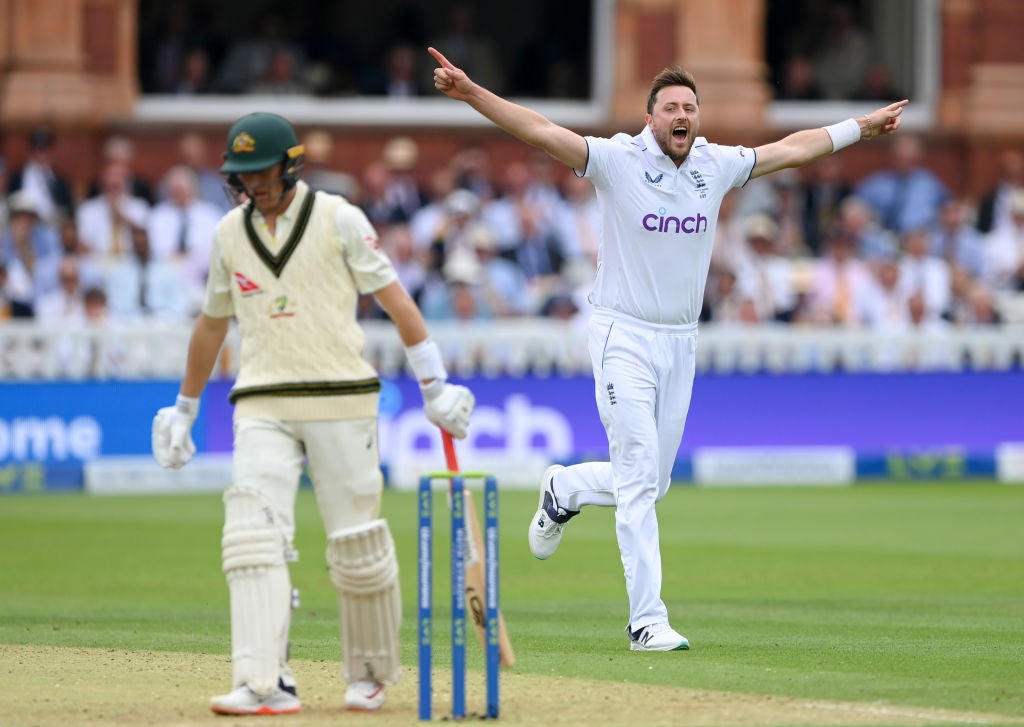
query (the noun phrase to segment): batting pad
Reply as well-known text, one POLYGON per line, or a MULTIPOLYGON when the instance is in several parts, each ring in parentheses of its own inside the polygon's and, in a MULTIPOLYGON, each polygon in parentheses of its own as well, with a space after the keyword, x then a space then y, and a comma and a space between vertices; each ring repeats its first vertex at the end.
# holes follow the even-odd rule
POLYGON ((229 588, 231 619, 233 677, 234 688, 245 685, 261 696, 269 694, 277 687, 279 675, 286 668, 288 632, 290 627, 291 585, 285 558, 286 538, 268 501, 256 490, 234 487, 224 492, 225 520, 222 542, 222 561, 229 588))
POLYGON ((348 683, 364 680, 395 684, 400 677, 399 632, 401 621, 401 601, 398 578, 398 564, 393 541, 386 520, 377 519, 359 527, 335 530, 328 537, 326 555, 332 580, 338 592, 342 643, 344 655, 343 676, 348 683))

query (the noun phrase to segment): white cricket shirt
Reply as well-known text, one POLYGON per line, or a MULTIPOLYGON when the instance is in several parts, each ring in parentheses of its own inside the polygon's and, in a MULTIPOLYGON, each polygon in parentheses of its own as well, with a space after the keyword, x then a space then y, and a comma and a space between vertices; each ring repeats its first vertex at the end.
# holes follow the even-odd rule
POLYGON ((635 138, 621 132, 610 139, 586 136, 590 154, 583 176, 594 184, 601 215, 602 231, 597 274, 589 299, 592 305, 652 323, 674 325, 696 323, 701 311, 720 205, 728 190, 746 184, 755 163, 755 154, 752 148, 720 146, 697 136, 685 162, 678 168, 661 150, 648 126, 635 138))

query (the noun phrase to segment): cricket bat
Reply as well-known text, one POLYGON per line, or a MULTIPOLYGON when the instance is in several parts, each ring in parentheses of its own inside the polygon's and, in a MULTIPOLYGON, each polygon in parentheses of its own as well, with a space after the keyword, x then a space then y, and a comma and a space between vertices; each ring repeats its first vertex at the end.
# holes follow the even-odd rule
MULTIPOLYGON (((483 558, 484 548, 478 519, 470 490, 466 489, 464 493, 464 506, 466 519, 468 523, 467 551, 465 555, 465 594, 467 611, 471 614, 475 632, 482 647, 486 647, 485 605, 486 578, 483 558)), ((498 641, 501 667, 510 669, 515 663, 515 657, 503 616, 499 610, 498 617, 498 641)), ((442 429, 442 434, 447 468, 451 472, 460 472, 453 439, 450 433, 442 429)))

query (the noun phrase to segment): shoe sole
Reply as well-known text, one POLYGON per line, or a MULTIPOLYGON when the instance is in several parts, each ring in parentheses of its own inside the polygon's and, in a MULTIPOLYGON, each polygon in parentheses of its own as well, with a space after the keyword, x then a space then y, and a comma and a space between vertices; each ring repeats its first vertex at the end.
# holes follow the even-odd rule
POLYGON ((254 711, 248 710, 233 709, 219 706, 211 705, 210 710, 217 714, 233 716, 269 716, 285 714, 293 714, 301 712, 301 705, 294 708, 280 709, 274 709, 266 706, 262 706, 258 709, 254 711))
POLYGON ((630 647, 630 651, 647 652, 666 652, 680 650, 689 650, 689 642, 684 642, 675 647, 658 649, 647 648, 635 642, 631 642, 630 647))

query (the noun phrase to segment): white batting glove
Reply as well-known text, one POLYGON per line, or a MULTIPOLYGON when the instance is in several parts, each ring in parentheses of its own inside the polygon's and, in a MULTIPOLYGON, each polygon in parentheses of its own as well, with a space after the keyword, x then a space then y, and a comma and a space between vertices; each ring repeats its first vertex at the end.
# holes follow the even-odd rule
POLYGON ((152 429, 152 448, 154 457, 160 465, 166 468, 179 469, 190 461, 195 452, 195 446, 191 436, 191 427, 198 413, 199 399, 178 395, 175 406, 161 408, 154 419, 152 429))
POLYGON ((458 440, 466 437, 469 420, 475 405, 475 397, 467 387, 459 385, 449 384, 441 380, 436 380, 420 388, 424 398, 424 411, 429 421, 449 432, 458 440))

